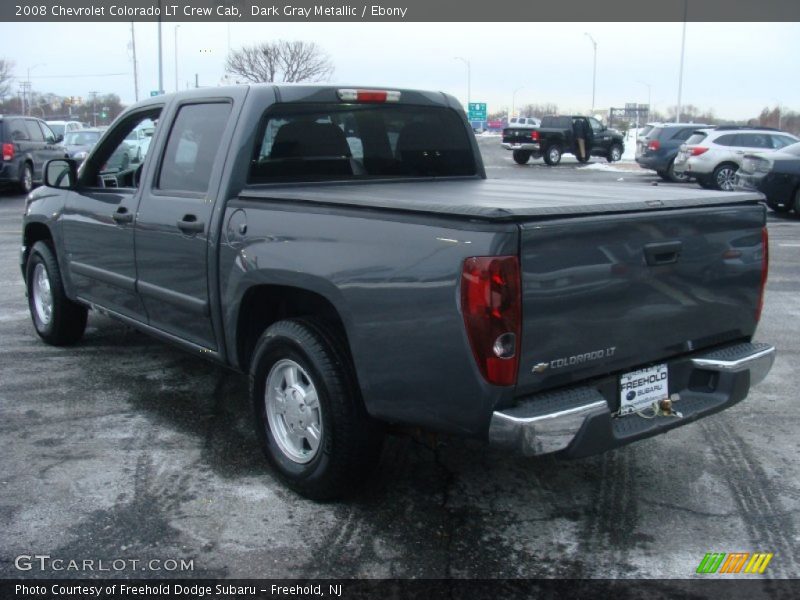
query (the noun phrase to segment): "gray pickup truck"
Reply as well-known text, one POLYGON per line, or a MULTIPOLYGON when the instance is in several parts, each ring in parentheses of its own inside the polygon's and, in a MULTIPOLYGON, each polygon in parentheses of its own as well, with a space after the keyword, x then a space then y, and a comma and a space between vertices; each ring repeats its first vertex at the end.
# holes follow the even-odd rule
POLYGON ((20 260, 35 330, 46 343, 64 345, 79 342, 92 308, 203 357, 249 374, 256 429, 273 470, 296 491, 318 500, 345 494, 377 464, 386 423, 484 439, 525 455, 587 456, 672 429, 740 402, 771 368, 775 349, 752 341, 760 316, 768 263, 765 211, 758 194, 666 188, 487 180, 475 139, 458 101, 442 93, 307 86, 256 85, 193 90, 144 100, 122 113, 79 168, 68 158, 48 162, 44 185, 27 198, 20 260), (146 155, 127 170, 108 169, 108 159, 136 127, 155 127, 146 155))

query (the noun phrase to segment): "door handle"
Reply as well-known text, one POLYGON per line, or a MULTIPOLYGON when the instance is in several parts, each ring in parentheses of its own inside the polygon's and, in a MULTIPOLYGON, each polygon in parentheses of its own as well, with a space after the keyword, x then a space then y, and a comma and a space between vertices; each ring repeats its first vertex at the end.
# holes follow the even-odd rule
POLYGON ((672 264, 676 262, 680 256, 682 248, 682 242, 678 241, 671 241, 673 242, 655 243, 644 245, 644 251, 646 262, 649 266, 658 266, 672 264))
POLYGON ((204 222, 198 221, 196 215, 188 214, 181 219, 177 221, 177 227, 182 231, 186 233, 202 233, 204 230, 204 222))
POLYGON ((126 207, 119 207, 112 215, 113 220, 119 224, 130 223, 133 219, 133 214, 129 212, 126 207))

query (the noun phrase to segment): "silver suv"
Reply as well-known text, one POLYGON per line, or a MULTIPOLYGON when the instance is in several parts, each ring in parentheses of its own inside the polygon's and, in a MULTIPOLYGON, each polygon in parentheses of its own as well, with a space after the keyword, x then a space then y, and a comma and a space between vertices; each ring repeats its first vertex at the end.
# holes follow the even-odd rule
POLYGON ((744 154, 752 151, 767 152, 778 150, 800 140, 793 135, 772 129, 730 126, 721 126, 714 128, 698 129, 680 148, 674 163, 674 171, 695 179, 704 188, 730 191, 734 190, 735 174, 741 165, 744 154))

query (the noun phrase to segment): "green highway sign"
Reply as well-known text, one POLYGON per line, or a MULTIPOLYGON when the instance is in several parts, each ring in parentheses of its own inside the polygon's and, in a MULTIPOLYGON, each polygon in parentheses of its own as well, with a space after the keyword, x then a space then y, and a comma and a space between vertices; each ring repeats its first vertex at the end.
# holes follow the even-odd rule
POLYGON ((164 93, 163 91, 153 90, 149 93, 151 97, 155 97, 163 94, 164 93))
POLYGON ((480 103, 470 102, 468 105, 468 121, 483 121, 487 120, 487 107, 486 103, 480 103))

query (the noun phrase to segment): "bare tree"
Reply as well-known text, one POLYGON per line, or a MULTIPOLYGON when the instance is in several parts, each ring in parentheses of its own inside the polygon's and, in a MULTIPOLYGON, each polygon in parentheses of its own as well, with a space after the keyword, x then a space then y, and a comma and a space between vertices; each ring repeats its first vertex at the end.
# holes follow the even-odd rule
POLYGON ((0 99, 3 99, 11 93, 11 83, 13 79, 12 71, 14 63, 5 59, 0 59, 0 99))
POLYGON ((320 81, 329 79, 333 72, 334 68, 328 55, 314 42, 278 40, 244 47, 239 50, 231 52, 226 63, 226 71, 249 82, 289 82, 320 81))

